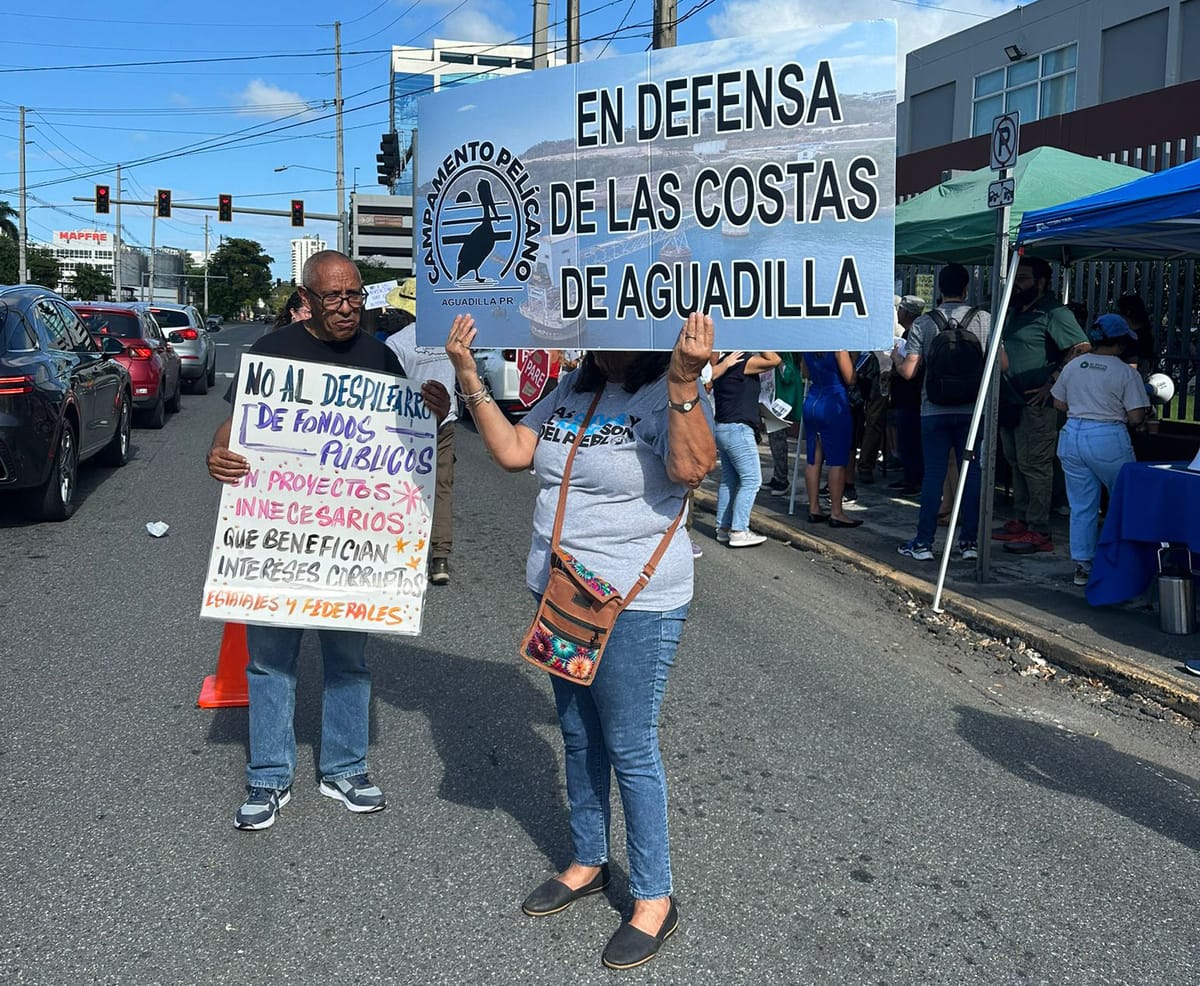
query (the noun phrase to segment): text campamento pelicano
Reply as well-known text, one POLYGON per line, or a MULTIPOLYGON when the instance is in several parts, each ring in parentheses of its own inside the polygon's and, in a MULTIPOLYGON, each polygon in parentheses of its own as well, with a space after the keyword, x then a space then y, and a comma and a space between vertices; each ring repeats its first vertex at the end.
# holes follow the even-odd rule
MULTIPOLYGON (((611 234, 676 231, 683 221, 686 200, 700 228, 711 229, 726 223, 736 227, 813 223, 824 220, 866 222, 879 212, 878 164, 870 155, 860 155, 843 164, 833 159, 767 161, 754 168, 739 164, 722 171, 708 165, 699 169, 686 190, 681 176, 671 171, 638 176, 628 213, 617 210, 617 179, 609 178, 601 190, 593 179, 550 183, 551 234, 598 233, 597 212, 603 207, 605 230, 611 234)), ((582 151, 659 140, 688 140, 706 136, 700 123, 711 114, 716 136, 761 129, 789 129, 840 124, 844 117, 831 64, 823 59, 816 66, 808 93, 804 68, 797 63, 703 74, 610 89, 579 91, 575 103, 575 144, 582 151)), ((816 261, 804 258, 804 290, 799 302, 789 299, 787 259, 655 262, 641 272, 632 264, 623 265, 616 299, 606 297, 605 265, 562 266, 559 283, 563 318, 683 317, 695 309, 729 318, 778 317, 837 318, 847 309, 860 318, 868 314, 855 257, 841 258, 829 300, 815 298, 816 261)))

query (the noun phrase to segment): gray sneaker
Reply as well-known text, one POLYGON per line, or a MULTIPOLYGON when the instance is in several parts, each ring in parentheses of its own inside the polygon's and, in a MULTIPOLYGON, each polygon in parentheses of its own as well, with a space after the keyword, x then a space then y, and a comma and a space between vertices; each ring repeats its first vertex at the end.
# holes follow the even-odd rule
POLYGON ((290 788, 279 790, 260 787, 247 787, 247 798, 235 814, 234 826, 240 830, 259 830, 271 827, 275 822, 281 808, 291 800, 290 788))
POLYGON ((372 783, 368 775, 364 773, 355 776, 321 780, 319 788, 320 793, 328 797, 342 801, 348 810, 358 813, 367 813, 383 810, 386 806, 386 799, 382 791, 372 783))

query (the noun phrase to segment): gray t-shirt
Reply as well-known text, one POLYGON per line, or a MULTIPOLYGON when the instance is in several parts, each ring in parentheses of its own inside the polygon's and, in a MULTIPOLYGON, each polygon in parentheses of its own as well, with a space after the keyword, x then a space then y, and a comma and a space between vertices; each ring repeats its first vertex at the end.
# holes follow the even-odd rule
MULTIPOLYGON (((939 310, 948 318, 958 319, 960 325, 977 336, 985 348, 990 328, 990 314, 985 310, 979 309, 964 326, 963 321, 972 306, 962 302, 953 302, 937 306, 939 310)), ((921 355, 923 363, 928 347, 939 330, 938 324, 927 313, 915 320, 910 330, 905 351, 906 355, 921 355)), ((972 414, 974 403, 962 405, 937 405, 929 401, 925 385, 922 384, 921 415, 958 414, 972 414)))
MULTIPOLYGON (((689 488, 667 478, 668 413, 665 377, 629 394, 616 384, 607 384, 572 465, 560 546, 598 576, 612 583, 623 595, 629 591, 680 509, 689 488)), ((563 377, 553 391, 541 399, 520 423, 539 436, 532 465, 540 486, 534 511, 532 543, 527 562, 527 583, 536 593, 544 590, 548 577, 551 539, 563 468, 569 448, 595 394, 574 391, 575 371, 563 377)), ((629 607, 634 610, 669 611, 690 602, 693 591, 693 557, 687 534, 682 521, 649 583, 629 607)), ((705 401, 689 414, 704 414, 711 426, 712 416, 705 401)))
POLYGON ((1148 407, 1150 403, 1142 379, 1136 370, 1115 356, 1107 355, 1085 354, 1067 363, 1051 390, 1052 397, 1066 404, 1070 419, 1125 423, 1128 410, 1148 407))
POLYGON ((456 377, 452 364, 443 347, 421 347, 416 344, 416 327, 414 322, 388 337, 384 342, 396 355, 402 364, 405 376, 419 385, 429 380, 436 380, 444 385, 451 396, 450 409, 439 428, 457 419, 457 402, 454 398, 456 383, 456 377))

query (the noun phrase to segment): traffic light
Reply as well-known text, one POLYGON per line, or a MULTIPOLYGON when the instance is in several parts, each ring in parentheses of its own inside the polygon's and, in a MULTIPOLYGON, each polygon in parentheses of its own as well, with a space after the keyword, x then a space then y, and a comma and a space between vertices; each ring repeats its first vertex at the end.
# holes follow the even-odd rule
POLYGON ((294 227, 304 227, 304 205, 303 200, 291 200, 291 225, 294 227))
POLYGON ((220 194, 218 201, 218 221, 223 222, 232 222, 232 217, 233 207, 232 196, 228 194, 220 194))
POLYGON ((110 189, 108 185, 95 185, 95 212, 98 214, 108 214, 110 211, 110 189))
POLYGON ((157 192, 157 216, 161 218, 170 218, 171 214, 171 190, 159 189, 157 192))
POLYGON ((383 185, 392 186, 402 170, 399 147, 398 136, 394 131, 382 135, 381 142, 381 153, 377 154, 378 172, 378 183, 383 185))

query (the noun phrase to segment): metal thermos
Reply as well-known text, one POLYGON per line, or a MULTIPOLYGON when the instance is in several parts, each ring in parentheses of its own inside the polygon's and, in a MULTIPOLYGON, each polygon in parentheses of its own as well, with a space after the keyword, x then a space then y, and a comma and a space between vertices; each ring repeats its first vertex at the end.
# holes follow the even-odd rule
POLYGON ((1194 633, 1196 629, 1195 596, 1191 552, 1187 552, 1188 563, 1185 569, 1168 569, 1164 564, 1164 554, 1170 552, 1170 546, 1165 545, 1158 550, 1158 568, 1157 585, 1159 601, 1160 628, 1164 633, 1181 635, 1194 633))

